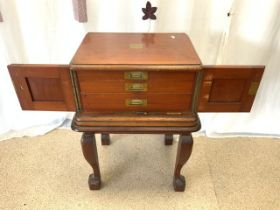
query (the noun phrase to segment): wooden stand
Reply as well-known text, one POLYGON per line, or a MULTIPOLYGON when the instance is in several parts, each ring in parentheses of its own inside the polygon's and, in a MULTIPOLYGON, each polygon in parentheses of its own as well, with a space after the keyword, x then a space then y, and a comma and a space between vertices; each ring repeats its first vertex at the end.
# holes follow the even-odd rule
POLYGON ((88 182, 90 190, 99 190, 101 186, 101 179, 95 137, 95 133, 101 133, 101 139, 102 145, 110 145, 110 140, 109 133, 125 133, 136 134, 140 133, 165 134, 165 145, 171 145, 173 141, 173 134, 179 134, 180 136, 178 146, 177 155, 174 172, 173 182, 174 190, 177 191, 185 191, 185 178, 181 174, 181 170, 191 155, 193 142, 191 133, 200 129, 200 122, 197 114, 188 114, 181 116, 168 116, 150 115, 146 116, 132 115, 131 114, 125 115, 88 114, 76 113, 72 122, 72 129, 79 132, 83 132, 81 144, 82 144, 82 150, 85 158, 92 168, 94 173, 89 175, 88 182), (146 118, 149 123, 154 122, 151 126, 143 126, 143 122, 146 118), (112 120, 106 122, 109 126, 104 126, 108 117, 112 120), (125 121, 129 121, 132 126, 127 126, 125 121))

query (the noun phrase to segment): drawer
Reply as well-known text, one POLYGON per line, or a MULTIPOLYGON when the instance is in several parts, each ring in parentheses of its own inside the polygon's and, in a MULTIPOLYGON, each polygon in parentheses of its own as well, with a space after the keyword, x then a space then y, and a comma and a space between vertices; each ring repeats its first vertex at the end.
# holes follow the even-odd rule
POLYGON ((146 94, 128 94, 124 93, 122 94, 81 94, 81 99, 83 111, 143 111, 166 112, 170 112, 174 111, 179 112, 188 111, 192 110, 191 109, 192 94, 151 94, 153 93, 146 94))
POLYGON ((80 82, 87 80, 93 81, 100 80, 149 80, 167 79, 178 80, 182 79, 187 80, 192 80, 192 82, 195 78, 195 72, 191 71, 190 72, 182 71, 130 71, 112 71, 92 70, 77 70, 77 75, 80 82), (130 79, 126 78, 125 74, 128 73, 133 73, 133 72, 137 73, 138 72, 142 72, 147 73, 147 75, 146 79, 130 79))
POLYGON ((132 79, 127 79, 126 73, 131 73, 129 72, 116 72, 108 71, 104 72, 92 71, 78 71, 78 77, 80 92, 85 93, 115 93, 144 92, 167 93, 171 92, 175 93, 181 93, 192 94, 194 90, 195 78, 195 72, 170 72, 162 71, 156 72, 152 71, 146 72, 146 76, 143 76, 143 80, 132 79))
POLYGON ((133 92, 153 92, 157 93, 158 92, 167 93, 172 92, 181 93, 192 94, 194 89, 194 81, 178 80, 179 81, 173 80, 167 80, 169 79, 163 80, 156 80, 152 81, 150 80, 146 82, 133 82, 121 80, 105 80, 91 81, 87 80, 87 81, 80 82, 80 92, 85 93, 121 93, 128 92, 126 93, 133 92))

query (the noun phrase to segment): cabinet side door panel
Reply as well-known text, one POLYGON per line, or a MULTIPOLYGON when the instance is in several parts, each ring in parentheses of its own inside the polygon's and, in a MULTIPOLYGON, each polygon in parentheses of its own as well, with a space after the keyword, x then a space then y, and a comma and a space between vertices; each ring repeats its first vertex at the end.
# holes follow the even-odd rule
POLYGON ((201 85, 198 106, 198 112, 250 112, 264 70, 264 66, 223 66, 225 65, 217 66, 203 66, 203 77, 201 85))
POLYGON ((39 65, 32 64, 28 65, 24 64, 13 64, 8 66, 9 72, 12 80, 20 103, 23 110, 31 110, 54 111, 75 111, 75 103, 71 81, 70 74, 69 65, 49 65, 45 64, 39 65))

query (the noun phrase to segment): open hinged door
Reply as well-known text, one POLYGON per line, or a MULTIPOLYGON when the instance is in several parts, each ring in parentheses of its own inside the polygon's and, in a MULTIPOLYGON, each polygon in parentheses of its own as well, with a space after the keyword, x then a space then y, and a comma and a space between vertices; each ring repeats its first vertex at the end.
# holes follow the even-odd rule
POLYGON ((20 103, 23 110, 33 110, 56 111, 75 111, 75 103, 71 81, 70 74, 70 70, 68 65, 50 65, 44 64, 40 65, 34 64, 29 65, 21 64, 13 64, 8 66, 9 71, 20 103))
POLYGON ((198 112, 250 112, 264 70, 264 66, 217 66, 203 66, 203 75, 198 103, 198 112))

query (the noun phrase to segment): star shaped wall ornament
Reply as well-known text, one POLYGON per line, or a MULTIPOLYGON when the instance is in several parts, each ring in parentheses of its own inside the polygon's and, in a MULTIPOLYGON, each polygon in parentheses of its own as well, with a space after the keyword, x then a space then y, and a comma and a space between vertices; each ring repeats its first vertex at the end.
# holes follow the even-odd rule
POLYGON ((143 13, 146 14, 141 18, 144 20, 150 19, 155 20, 156 20, 156 17, 154 13, 157 11, 157 7, 152 7, 151 3, 148 1, 146 4, 146 8, 142 8, 143 13))

